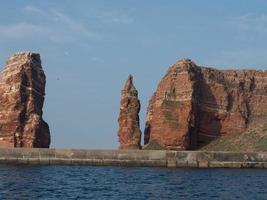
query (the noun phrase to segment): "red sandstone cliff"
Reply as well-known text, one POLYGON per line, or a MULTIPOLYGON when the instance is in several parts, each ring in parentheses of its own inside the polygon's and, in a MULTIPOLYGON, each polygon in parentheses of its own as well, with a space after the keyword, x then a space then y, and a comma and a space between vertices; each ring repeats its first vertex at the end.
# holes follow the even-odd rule
POLYGON ((139 119, 140 103, 138 97, 138 93, 136 89, 133 84, 133 80, 132 82, 133 77, 130 75, 127 80, 125 84, 124 88, 121 92, 120 112, 118 121, 119 123, 119 129, 118 133, 120 145, 119 149, 140 149, 141 147, 141 132, 139 126, 139 119))
POLYGON ((42 68, 39 54, 27 52, 22 53, 17 53, 10 57, 1 73, 0 86, 0 147, 42 147, 47 148, 50 144, 50 133, 48 125, 42 118, 42 111, 44 100, 46 79, 42 68))
POLYGON ((197 66, 189 59, 179 61, 171 67, 159 84, 156 91, 151 98, 147 112, 147 119, 145 133, 145 144, 155 141, 164 148, 177 150, 182 149, 193 149, 202 143, 208 142, 221 135, 226 134, 231 134, 244 132, 248 127, 263 123, 267 118, 267 71, 245 70, 219 70, 197 66))

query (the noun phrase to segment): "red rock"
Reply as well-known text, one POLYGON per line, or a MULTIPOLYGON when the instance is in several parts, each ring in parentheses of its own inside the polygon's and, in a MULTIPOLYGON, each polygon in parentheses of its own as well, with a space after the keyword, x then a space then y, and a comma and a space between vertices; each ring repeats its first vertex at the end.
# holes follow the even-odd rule
POLYGON ((44 100, 46 78, 42 68, 39 54, 27 52, 17 53, 10 57, 1 73, 0 88, 0 147, 41 147, 48 148, 50 144, 50 133, 48 124, 42 119, 43 110, 42 112, 44 100))
POLYGON ((141 133, 139 124, 139 120, 140 102, 138 98, 138 92, 134 86, 133 83, 133 77, 130 75, 128 79, 125 84, 124 88, 121 92, 120 112, 118 120, 119 124, 118 136, 119 136, 120 149, 140 149, 141 147, 141 133))
POLYGON ((171 67, 159 84, 156 91, 151 98, 147 113, 147 119, 145 133, 145 145, 152 141, 157 141, 163 148, 176 150, 185 149, 193 149, 202 143, 206 143, 223 134, 243 133, 249 126, 254 126, 261 123, 267 119, 267 71, 245 70, 219 70, 197 66, 189 59, 179 61, 171 67))

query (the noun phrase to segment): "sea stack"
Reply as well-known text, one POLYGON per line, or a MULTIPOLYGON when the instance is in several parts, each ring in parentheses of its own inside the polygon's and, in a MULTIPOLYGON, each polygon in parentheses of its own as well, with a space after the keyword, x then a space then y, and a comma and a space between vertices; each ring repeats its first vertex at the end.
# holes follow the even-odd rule
POLYGON ((254 127, 267 121, 267 71, 257 70, 219 70, 211 68, 198 66, 189 59, 184 59, 171 66, 164 77, 160 82, 150 101, 147 112, 147 117, 144 141, 145 145, 157 142, 163 149, 180 150, 194 149, 217 138, 217 137, 228 134, 239 134, 245 131, 250 127, 254 127))
POLYGON ((13 55, 8 59, 4 68, 1 73, 0 86, 0 147, 23 147, 32 148, 36 147, 41 148, 48 148, 50 144, 50 133, 48 124, 42 119, 45 90, 46 78, 43 69, 42 70, 40 55, 35 53, 27 52, 21 52, 13 55))
POLYGON ((140 102, 138 98, 138 92, 134 86, 133 83, 133 79, 132 75, 129 75, 129 76, 122 91, 121 90, 120 112, 118 120, 119 124, 119 129, 118 133, 120 146, 119 145, 119 149, 140 149, 141 147, 141 133, 139 124, 139 120, 140 102))

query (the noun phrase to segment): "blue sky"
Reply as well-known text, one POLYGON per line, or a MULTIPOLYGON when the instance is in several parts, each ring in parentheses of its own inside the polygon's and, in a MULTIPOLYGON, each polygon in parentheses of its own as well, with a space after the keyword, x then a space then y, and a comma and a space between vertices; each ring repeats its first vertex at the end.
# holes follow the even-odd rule
POLYGON ((31 51, 40 53, 47 78, 46 97, 44 112, 44 118, 49 124, 52 135, 52 147, 65 148, 117 148, 117 121, 119 109, 120 91, 128 75, 133 73, 135 86, 139 91, 142 108, 140 112, 142 131, 144 127, 146 108, 149 100, 158 83, 170 65, 182 58, 190 58, 199 65, 212 66, 219 68, 250 68, 267 69, 267 1, 259 0, 223 0, 219 1, 209 0, 177 0, 116 0, 112 1, 96 0, 58 1, 60 0, 32 1, 8 0, 0 2, 0 62, 2 67, 9 56, 18 51, 31 51))

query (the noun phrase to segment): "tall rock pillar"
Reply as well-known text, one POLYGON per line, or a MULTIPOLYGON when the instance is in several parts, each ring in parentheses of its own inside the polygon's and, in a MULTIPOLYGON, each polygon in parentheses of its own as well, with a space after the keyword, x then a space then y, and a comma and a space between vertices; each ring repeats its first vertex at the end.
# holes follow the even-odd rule
POLYGON ((48 148, 50 144, 50 133, 48 124, 42 119, 44 98, 45 94, 45 88, 46 78, 41 65, 40 55, 29 52, 21 52, 13 55, 8 59, 4 68, 1 73, 0 86, 0 147, 23 147, 34 148, 32 147, 48 148))
POLYGON ((120 114, 118 119, 119 125, 119 129, 118 133, 120 146, 119 145, 119 149, 140 149, 141 147, 141 133, 139 124, 139 120, 140 102, 138 98, 138 92, 134 86, 133 83, 133 78, 130 74, 121 93, 120 112, 120 114))

